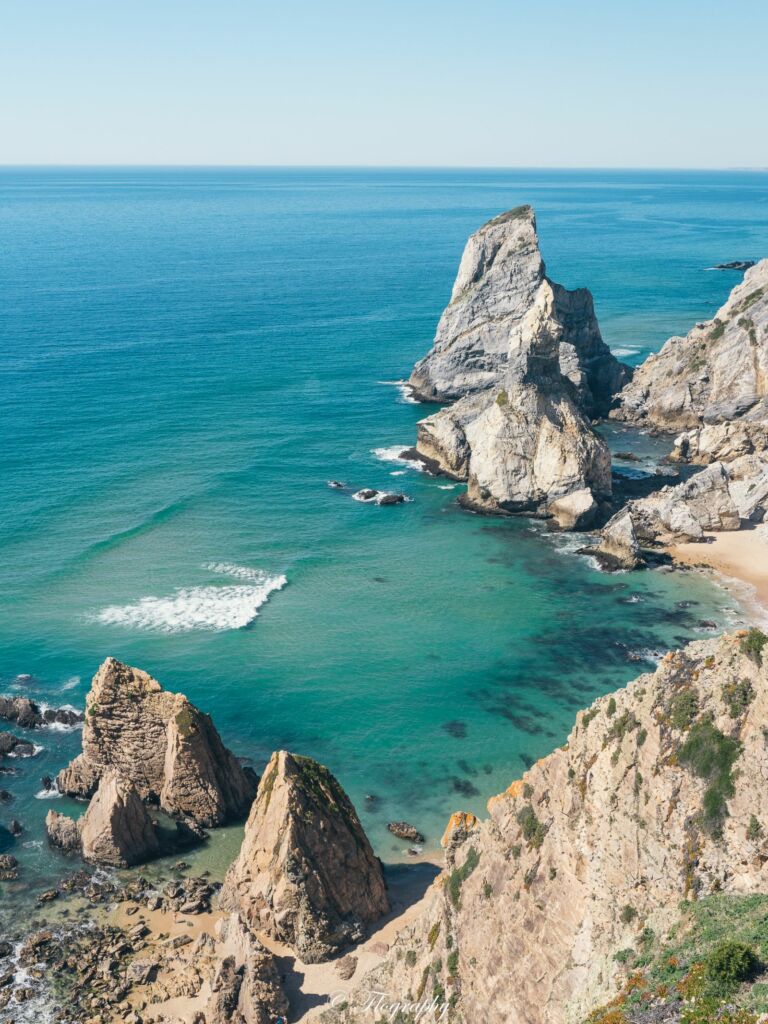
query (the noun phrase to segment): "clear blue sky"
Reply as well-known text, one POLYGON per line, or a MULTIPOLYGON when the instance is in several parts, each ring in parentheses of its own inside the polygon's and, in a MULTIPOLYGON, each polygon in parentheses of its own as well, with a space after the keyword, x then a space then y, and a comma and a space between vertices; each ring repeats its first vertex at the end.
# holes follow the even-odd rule
POLYGON ((763 0, 640 0, 552 0, 410 0, 273 0, 4 0, 0 25, 0 163, 345 164, 382 165, 768 167, 768 4, 763 0))

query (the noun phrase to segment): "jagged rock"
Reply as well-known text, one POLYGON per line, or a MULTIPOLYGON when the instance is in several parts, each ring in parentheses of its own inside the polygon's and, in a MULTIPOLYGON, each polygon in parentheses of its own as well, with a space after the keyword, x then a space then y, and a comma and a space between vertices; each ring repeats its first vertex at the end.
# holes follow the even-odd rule
POLYGON ((725 531, 738 530, 740 526, 739 510, 729 490, 729 475, 722 463, 714 463, 687 480, 673 487, 665 487, 647 497, 630 503, 629 511, 637 532, 641 532, 646 538, 668 542, 681 539, 700 540, 706 531, 725 531))
POLYGON ((716 263, 712 269, 719 270, 728 270, 745 271, 755 266, 756 261, 752 260, 737 260, 724 263, 717 264, 716 263))
POLYGON ((408 499, 405 494, 393 492, 385 492, 369 488, 357 491, 351 496, 356 500, 363 503, 372 503, 383 506, 405 503, 408 499))
POLYGON ((638 539, 630 509, 625 507, 615 514, 603 528, 601 532, 599 545, 593 552, 608 569, 635 569, 642 561, 638 539))
POLYGON ((423 844, 426 841, 424 835, 408 822, 402 821, 388 822, 387 829, 398 838, 407 841, 423 844))
POLYGON ((49 810, 46 816, 45 823, 46 834, 50 843, 65 852, 72 853, 81 851, 81 843, 80 828, 77 822, 71 818, 54 810, 49 810))
POLYGON ((123 867, 143 862, 158 852, 159 844, 155 828, 136 788, 131 781, 122 778, 114 771, 110 770, 103 773, 97 791, 79 825, 83 859, 94 863, 123 867))
POLYGON ((321 962, 349 942, 362 938, 364 926, 387 912, 389 906, 380 861, 375 857, 353 807, 339 783, 325 767, 308 758, 281 751, 273 754, 263 776, 248 820, 240 855, 227 873, 220 900, 226 909, 238 910, 250 926, 292 946, 305 963, 321 962))
POLYGON ((170 814, 187 818, 200 827, 219 825, 246 812, 255 791, 256 779, 224 746, 209 716, 201 712, 182 695, 164 691, 158 682, 144 672, 108 658, 97 672, 86 701, 86 717, 83 733, 83 751, 57 778, 61 793, 84 797, 93 794, 102 775, 111 768, 135 785, 142 799, 156 802, 170 814))
POLYGON ((559 351, 555 353, 561 372, 573 382, 580 404, 588 416, 605 415, 614 396, 631 376, 631 369, 619 363, 602 340, 588 289, 569 291, 548 280, 540 253, 534 214, 531 206, 520 206, 491 220, 471 236, 465 247, 449 304, 441 317, 431 352, 415 366, 409 382, 416 397, 431 401, 453 401, 470 394, 501 388, 520 323, 537 303, 543 288, 551 295, 548 307, 557 327, 559 351))
POLYGON ((594 522, 598 510, 598 506, 590 490, 585 488, 558 499, 551 503, 548 508, 548 512, 557 523, 562 530, 581 530, 588 529, 594 522))
POLYGON ((451 816, 441 839, 441 845, 444 849, 461 844, 476 830, 480 823, 475 815, 467 812, 456 812, 451 816))
POLYGON ((33 744, 25 740, 19 738, 9 732, 0 732, 0 757, 11 755, 15 757, 20 757, 24 758, 34 756, 35 749, 33 744))
POLYGON ((696 642, 665 657, 657 670, 596 701, 588 712, 579 714, 567 741, 489 803, 489 817, 446 853, 446 869, 429 890, 419 919, 399 934, 385 961, 360 979, 359 988, 348 994, 347 1008, 323 1011, 324 1024, 363 1024, 366 992, 417 993, 424 976, 457 1021, 483 1020, 489 1024, 564 1024, 585 1019, 596 1006, 610 1002, 628 978, 615 957, 617 950, 637 947, 640 934, 665 935, 679 919, 679 903, 715 892, 746 895, 765 892, 768 881, 768 839, 755 824, 768 822, 768 751, 763 730, 768 716, 768 660, 742 652, 743 634, 696 642), (719 751, 716 779, 710 762, 697 760, 709 749, 719 751))
POLYGON ((545 513, 552 502, 586 489, 598 500, 611 494, 610 455, 606 443, 592 430, 588 417, 606 412, 616 391, 629 378, 629 370, 614 359, 600 337, 588 291, 568 292, 545 277, 531 207, 522 207, 490 222, 468 240, 450 302, 441 319, 433 349, 415 368, 410 382, 417 396, 433 400, 455 400, 455 404, 418 423, 416 451, 430 469, 468 483, 462 502, 473 509, 495 513, 545 513))
POLYGON ((38 728, 42 726, 52 724, 75 725, 83 720, 83 714, 71 708, 47 708, 43 709, 40 705, 25 697, 8 697, 0 696, 0 719, 12 722, 23 728, 38 728))
POLYGON ((18 861, 13 855, 7 854, 0 854, 0 880, 15 880, 18 876, 18 861))
POLYGON ((280 977, 274 957, 262 946, 237 914, 233 914, 222 922, 219 932, 220 944, 225 948, 233 948, 233 953, 219 961, 211 986, 212 993, 205 1010, 205 1024, 271 1024, 288 1014, 288 1002, 280 984, 280 977))
POLYGON ((346 955, 336 962, 335 969, 337 974, 341 980, 348 981, 352 978, 356 970, 358 961, 357 957, 350 955, 346 955))
POLYGON ((765 436, 768 417, 768 260, 763 260, 747 271, 742 283, 736 287, 712 321, 697 325, 684 337, 671 337, 658 353, 649 356, 620 395, 618 407, 610 415, 631 422, 649 424, 665 430, 698 430, 709 424, 725 424, 736 420, 763 425, 753 428, 765 436))

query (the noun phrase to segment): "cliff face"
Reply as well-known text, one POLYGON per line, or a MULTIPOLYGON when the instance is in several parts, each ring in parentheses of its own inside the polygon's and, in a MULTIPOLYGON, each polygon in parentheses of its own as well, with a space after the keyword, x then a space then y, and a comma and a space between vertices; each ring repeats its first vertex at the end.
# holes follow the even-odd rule
POLYGON ((445 835, 446 869, 434 884, 423 916, 399 937, 384 963, 347 999, 348 1008, 325 1012, 324 1021, 363 1021, 366 993, 377 990, 401 999, 450 1005, 452 1020, 549 1024, 577 1020, 617 992, 621 970, 613 954, 636 944, 647 929, 664 930, 677 913, 678 904, 713 892, 746 893, 763 892, 768 881, 768 845, 760 823, 768 821, 768 751, 764 731, 768 707, 768 674, 760 662, 763 639, 757 632, 694 643, 666 656, 656 672, 641 677, 579 715, 566 744, 542 760, 488 805, 490 818, 480 823, 468 816, 454 817, 445 835))
POLYGON ((532 207, 524 205, 491 220, 469 238, 463 254, 450 301, 439 322, 431 352, 415 366, 410 381, 416 395, 427 400, 444 402, 501 387, 520 322, 535 304, 543 287, 551 292, 549 315, 558 326, 559 369, 575 385, 579 405, 588 416, 606 415, 614 396, 628 379, 631 371, 613 357, 601 338, 590 293, 585 289, 569 291, 547 279, 538 241, 532 207))
POLYGON ((82 752, 57 778, 60 792, 81 797, 92 796, 105 772, 112 770, 135 786, 142 799, 157 803, 170 814, 184 817, 202 827, 213 826, 246 813, 256 789, 256 778, 225 748, 209 717, 193 706, 183 695, 167 692, 146 673, 108 657, 96 674, 86 701, 82 752))
MULTIPOLYGON (((654 426, 671 431, 692 430, 696 434, 690 441, 698 451, 697 433, 707 425, 731 425, 735 420, 743 423, 740 434, 765 436, 768 411, 768 260, 763 260, 746 272, 743 282, 734 289, 713 320, 696 325, 686 336, 670 338, 658 353, 650 356, 635 372, 633 379, 621 393, 619 407, 610 414, 615 418, 654 426)), ((727 430, 711 431, 703 452, 715 458, 723 457, 718 447, 727 430)), ((743 446, 738 455, 754 449, 743 446)))
POLYGON ((372 850, 353 807, 342 788, 327 768, 310 759, 281 751, 274 754, 263 775, 248 821, 240 854, 226 876, 221 899, 224 908, 238 911, 250 926, 292 946, 305 964, 326 960, 340 948, 363 937, 364 926, 382 916, 389 908, 381 865, 372 850))

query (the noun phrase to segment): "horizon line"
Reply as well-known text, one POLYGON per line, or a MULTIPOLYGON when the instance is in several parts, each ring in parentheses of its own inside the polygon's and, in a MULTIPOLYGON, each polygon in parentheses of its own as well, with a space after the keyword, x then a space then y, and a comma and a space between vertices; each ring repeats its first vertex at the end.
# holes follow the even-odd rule
POLYGON ((122 162, 92 163, 68 162, 58 163, 9 162, 0 164, 0 170, 39 169, 182 169, 243 170, 357 170, 492 171, 660 171, 768 173, 768 166, 702 166, 694 167, 682 165, 555 165, 533 164, 506 165, 498 164, 479 165, 475 164, 348 164, 232 163, 139 163, 122 162))

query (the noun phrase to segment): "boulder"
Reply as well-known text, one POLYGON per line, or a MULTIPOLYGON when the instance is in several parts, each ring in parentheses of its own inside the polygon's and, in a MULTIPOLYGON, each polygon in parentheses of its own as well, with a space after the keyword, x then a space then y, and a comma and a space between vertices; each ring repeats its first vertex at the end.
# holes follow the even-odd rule
POLYGON ((137 789, 129 780, 122 778, 114 771, 108 770, 102 774, 96 794, 92 799, 79 827, 83 858, 88 862, 119 867, 125 867, 144 862, 158 852, 159 844, 155 828, 137 789))
POLYGON ((373 852, 351 803, 330 770, 310 759, 282 751, 274 753, 263 775, 247 822, 241 852, 227 874, 221 894, 222 907, 238 911, 249 926, 291 946, 306 964, 326 960, 347 943, 361 939, 366 925, 386 913, 389 907, 381 865, 373 852))
POLYGON ((548 512, 562 530, 581 530, 588 529, 593 523, 598 510, 598 506, 590 490, 585 488, 555 500, 549 505, 548 512))
POLYGON ((387 829, 398 838, 407 841, 423 844, 425 841, 424 835, 408 822, 402 821, 394 821, 387 824, 387 829))
POLYGON ((135 786, 142 800, 158 803, 169 814, 185 818, 199 827, 215 826, 245 814, 255 793, 256 779, 223 744, 209 716, 201 712, 182 695, 164 691, 158 682, 146 673, 108 658, 97 671, 87 698, 82 752, 56 779, 61 793, 82 797, 91 796, 105 772, 112 769, 135 786))
POLYGON ((632 516, 629 508, 624 508, 615 514, 601 531, 600 542, 594 553, 605 564, 606 568, 632 570, 642 563, 639 545, 632 516))
POLYGON ((74 819, 50 809, 45 818, 45 828, 50 844, 63 851, 69 853, 79 852, 81 848, 80 826, 74 819))

